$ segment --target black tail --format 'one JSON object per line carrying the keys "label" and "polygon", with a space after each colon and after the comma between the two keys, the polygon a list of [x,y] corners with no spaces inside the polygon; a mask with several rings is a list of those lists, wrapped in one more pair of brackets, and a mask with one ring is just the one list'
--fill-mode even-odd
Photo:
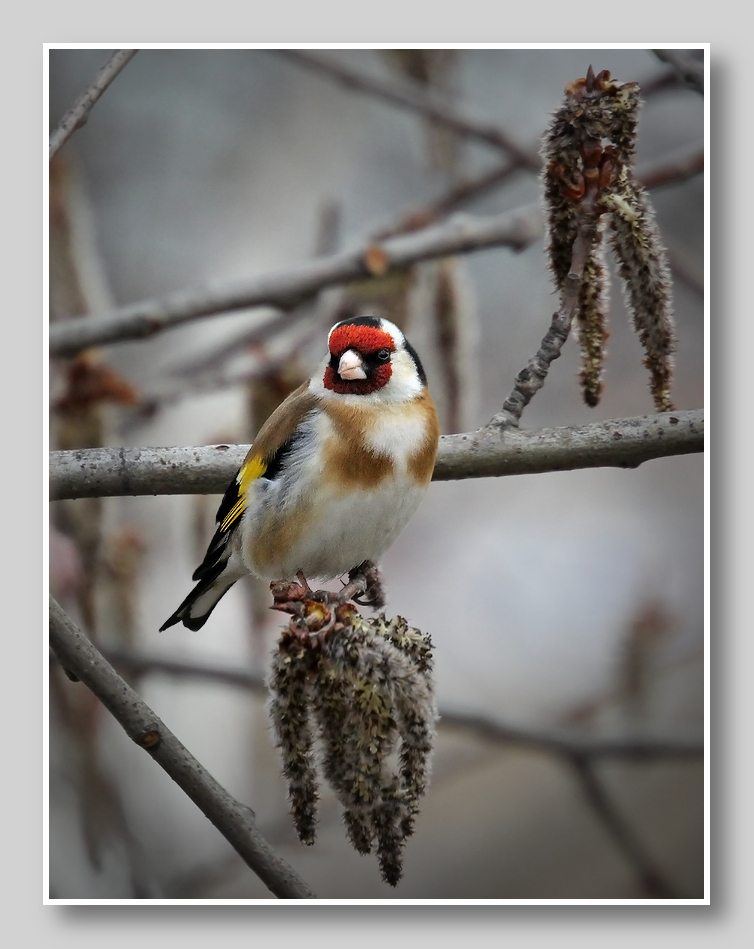
{"label": "black tail", "polygon": [[180,622],[193,631],[199,630],[206,623],[215,607],[220,600],[240,577],[232,574],[226,569],[227,561],[216,564],[214,570],[208,572],[183,601],[178,608],[160,628],[160,632]]}

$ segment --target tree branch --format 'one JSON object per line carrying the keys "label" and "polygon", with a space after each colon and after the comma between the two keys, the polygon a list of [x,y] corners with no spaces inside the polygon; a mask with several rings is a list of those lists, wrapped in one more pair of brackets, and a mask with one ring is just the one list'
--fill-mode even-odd
{"label": "tree branch", "polygon": [[163,298],[130,305],[106,316],[86,316],[54,323],[49,329],[50,355],[71,356],[87,347],[127,340],[148,338],[159,332],[205,316],[266,305],[289,309],[327,287],[404,268],[419,261],[502,246],[521,250],[541,237],[543,232],[542,212],[538,205],[531,205],[488,218],[456,217],[442,224],[410,234],[394,237],[379,244],[372,242],[354,250],[316,259],[291,269],[232,284],[210,285],[198,290],[179,291]]}
{"label": "tree branch", "polygon": [[678,898],[676,893],[616,807],[597,776],[593,761],[581,756],[575,756],[570,760],[589,804],[618,848],[636,872],[646,892],[650,897],[668,899]]}
{"label": "tree branch", "polygon": [[[433,478],[438,481],[537,473],[597,467],[634,467],[656,458],[704,451],[704,418],[702,409],[530,431],[489,426],[473,432],[442,436]],[[222,494],[245,458],[249,445],[216,445],[210,446],[158,448],[105,448],[50,452],[50,500],[71,498],[187,494]]]}
{"label": "tree branch", "polygon": [[681,183],[699,174],[703,173],[705,165],[704,147],[695,147],[674,153],[643,167],[637,175],[637,179],[646,189],[655,189],[671,184]]}
{"label": "tree branch", "polygon": [[[606,738],[585,739],[565,734],[533,731],[507,725],[486,716],[441,708],[439,714],[439,728],[461,728],[491,742],[519,745],[568,757],[597,758],[616,758],[640,761],[654,760],[660,758],[689,759],[699,758],[705,752],[701,743],[670,739],[658,739],[649,737],[612,739]],[[245,690],[268,694],[263,674],[252,669],[149,654],[129,647],[117,646],[104,650],[105,658],[128,675],[156,674],[179,678],[192,678],[220,682]]]}
{"label": "tree branch", "polygon": [[69,618],[51,596],[49,626],[50,646],[66,672],[71,673],[96,695],[136,744],[143,748],[157,762],[223,835],[274,895],[282,899],[316,899],[315,895],[305,882],[270,846],[256,829],[253,811],[228,794],[167,728],[155,714],[118,674]]}
{"label": "tree branch", "polygon": [[676,49],[653,49],[654,54],[661,60],[670,64],[684,83],[704,95],[704,62],[693,57],[688,51]]}
{"label": "tree branch", "polygon": [[[384,239],[395,234],[418,229],[446,216],[460,205],[480,197],[486,192],[503,184],[522,167],[514,161],[509,160],[474,176],[456,181],[444,193],[423,205],[397,215],[392,222],[383,225],[375,232],[374,239]],[[704,171],[704,148],[694,147],[673,153],[642,167],[637,173],[637,179],[647,190],[685,181]]]}
{"label": "tree branch", "polygon": [[498,127],[470,119],[449,106],[436,102],[426,95],[406,86],[374,78],[336,62],[300,49],[279,49],[274,53],[329,77],[350,88],[365,92],[398,106],[420,114],[446,126],[461,135],[478,140],[508,153],[517,164],[538,172],[541,167],[541,161],[536,151],[530,151],[517,143]]}
{"label": "tree branch", "polygon": [[479,736],[492,742],[517,745],[560,755],[568,759],[616,758],[646,761],[661,758],[694,759],[704,755],[704,746],[698,743],[672,739],[668,740],[650,738],[624,739],[584,739],[563,734],[530,731],[506,725],[484,716],[440,709],[439,727],[455,727],[472,731]]}
{"label": "tree branch", "polygon": [[86,124],[93,107],[107,88],[138,51],[137,49],[116,50],[98,72],[92,82],[79,97],[63,117],[59,124],[50,137],[49,150],[50,161],[76,130]]}

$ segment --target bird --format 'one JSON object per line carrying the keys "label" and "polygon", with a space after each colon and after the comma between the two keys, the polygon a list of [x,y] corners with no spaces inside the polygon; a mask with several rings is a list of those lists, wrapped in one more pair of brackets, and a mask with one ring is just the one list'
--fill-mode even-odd
{"label": "bird", "polygon": [[420,358],[399,327],[383,317],[357,316],[337,322],[329,331],[326,354],[312,376],[281,403],[262,426],[217,510],[215,531],[204,558],[192,577],[196,585],[159,631],[180,623],[192,631],[202,628],[219,601],[238,580],[250,574],[264,580],[318,579],[333,580],[369,562],[376,564],[415,514],[431,480],[440,436],[438,417]]}

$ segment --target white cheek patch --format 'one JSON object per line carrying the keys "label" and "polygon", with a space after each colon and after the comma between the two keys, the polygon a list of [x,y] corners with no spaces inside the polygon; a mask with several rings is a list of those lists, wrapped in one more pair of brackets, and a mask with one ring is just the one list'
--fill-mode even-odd
{"label": "white cheek patch", "polygon": [[424,387],[419,376],[414,361],[406,351],[398,351],[393,354],[392,363],[392,372],[389,382],[377,393],[381,401],[394,402],[402,402],[411,401],[421,395]]}

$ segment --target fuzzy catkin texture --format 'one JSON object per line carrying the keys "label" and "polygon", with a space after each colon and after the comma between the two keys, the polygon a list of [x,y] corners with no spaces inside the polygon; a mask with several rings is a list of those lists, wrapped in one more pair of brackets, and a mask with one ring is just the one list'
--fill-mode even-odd
{"label": "fuzzy catkin texture", "polygon": [[610,201],[611,243],[618,261],[625,295],[632,314],[632,321],[645,352],[644,364],[649,371],[652,396],[657,411],[673,411],[670,391],[673,371],[673,354],[677,348],[672,306],[672,281],[665,251],[654,217],[654,212],[644,188],[633,182],[627,182],[618,195]]}
{"label": "fuzzy catkin texture", "polygon": [[568,84],[562,105],[555,113],[541,145],[547,232],[546,249],[556,287],[563,293],[573,262],[573,249],[581,224],[597,223],[597,231],[583,269],[575,322],[582,353],[580,378],[585,404],[597,406],[603,389],[602,374],[607,337],[608,285],[602,258],[604,243],[603,217],[610,220],[610,245],[615,255],[632,321],[645,352],[644,365],[649,371],[652,396],[657,412],[673,409],[670,393],[676,342],[673,319],[670,270],[648,196],[633,176],[638,116],[642,102],[638,83],[616,83],[606,69],[595,76],[590,67],[587,77]]}
{"label": "fuzzy catkin texture", "polygon": [[318,794],[312,749],[315,736],[320,770],[341,803],[347,836],[358,853],[376,852],[383,879],[394,887],[402,875],[402,853],[406,838],[412,833],[420,796],[426,791],[437,716],[432,679],[431,643],[428,637],[413,629],[399,616],[388,622],[383,615],[366,621],[355,610],[348,623],[336,625],[322,636],[308,641],[284,635],[274,661],[269,683],[272,694],[270,713],[288,784],[293,818],[302,841],[310,844],[314,840],[315,807]]}
{"label": "fuzzy catkin texture", "polygon": [[283,774],[287,780],[292,817],[300,840],[307,845],[313,845],[316,834],[316,808],[319,797],[317,777],[313,751],[314,737],[310,715],[308,685],[311,657],[300,643],[294,643],[289,650],[278,652],[275,656],[268,684],[271,697],[268,709],[278,746],[281,750]]}
{"label": "fuzzy catkin texture", "polygon": [[614,148],[616,157],[621,165],[630,166],[634,163],[639,110],[643,105],[638,84],[634,82],[622,83],[610,79],[607,70],[594,77],[591,88],[585,77],[566,86],[563,103],[555,113],[544,139],[541,152],[546,164],[554,159],[574,170],[581,164],[580,150],[587,140],[610,143]]}
{"label": "fuzzy catkin texture", "polygon": [[604,261],[604,246],[601,233],[593,245],[585,266],[580,292],[580,301],[577,316],[577,332],[582,354],[580,377],[584,401],[591,407],[596,406],[599,402],[603,387],[602,376],[604,360],[606,355],[606,344],[609,334],[607,327],[607,314],[609,310],[609,286]]}

